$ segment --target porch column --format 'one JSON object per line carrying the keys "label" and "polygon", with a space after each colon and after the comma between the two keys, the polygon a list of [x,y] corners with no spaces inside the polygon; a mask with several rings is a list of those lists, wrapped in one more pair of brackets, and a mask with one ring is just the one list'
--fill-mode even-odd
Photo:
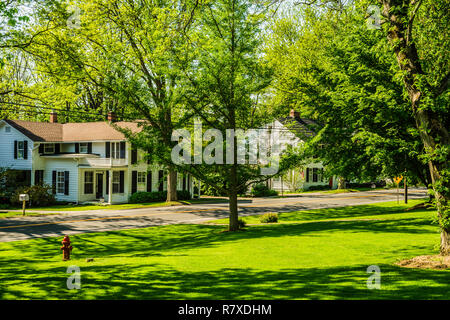
{"label": "porch column", "polygon": [[109,187],[107,188],[109,188],[109,192],[108,197],[109,197],[108,202],[111,206],[112,202],[113,189],[112,188],[113,170],[110,170],[109,173],[109,178],[107,182]]}

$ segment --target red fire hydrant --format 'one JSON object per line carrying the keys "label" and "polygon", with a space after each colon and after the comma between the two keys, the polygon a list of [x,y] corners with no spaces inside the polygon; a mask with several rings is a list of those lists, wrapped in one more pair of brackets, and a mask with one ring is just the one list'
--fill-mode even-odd
{"label": "red fire hydrant", "polygon": [[70,239],[68,235],[66,235],[63,240],[62,242],[63,246],[59,249],[62,250],[63,250],[63,261],[70,260],[70,252],[71,252],[73,248],[70,244],[71,244]]}

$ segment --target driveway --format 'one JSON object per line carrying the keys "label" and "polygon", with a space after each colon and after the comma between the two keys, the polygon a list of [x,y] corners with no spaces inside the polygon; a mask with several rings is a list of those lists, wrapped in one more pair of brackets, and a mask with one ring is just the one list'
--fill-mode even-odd
{"label": "driveway", "polygon": [[[185,206],[115,210],[76,211],[44,216],[18,216],[0,219],[0,242],[14,241],[35,238],[50,237],[92,232],[108,231],[139,228],[162,225],[186,223],[201,223],[206,221],[228,217],[228,203],[217,203],[197,204]],[[267,198],[239,199],[239,216],[267,213],[265,212],[287,212],[311,209],[339,207],[397,200],[396,190],[375,190],[374,191],[334,194],[309,193],[298,195],[293,195],[283,198]],[[426,197],[426,189],[409,189],[409,199],[417,199]],[[402,204],[402,196],[399,200]]]}

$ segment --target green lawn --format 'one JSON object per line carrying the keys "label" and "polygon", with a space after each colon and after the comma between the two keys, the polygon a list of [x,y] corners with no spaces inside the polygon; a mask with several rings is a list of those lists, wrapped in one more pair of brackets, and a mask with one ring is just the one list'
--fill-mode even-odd
{"label": "green lawn", "polygon": [[[405,206],[397,206],[393,203],[366,206],[316,210],[281,215],[283,223],[251,226],[245,231],[235,233],[223,232],[224,227],[219,225],[174,225],[113,232],[83,234],[71,236],[74,248],[72,261],[61,262],[60,243],[63,237],[0,243],[0,299],[7,299],[450,299],[450,270],[440,271],[402,268],[394,265],[395,261],[420,255],[436,254],[439,235],[437,227],[430,222],[436,213],[431,210],[402,211]],[[66,290],[66,269],[70,264],[81,267],[81,290]],[[381,270],[381,290],[369,290],[366,286],[368,275],[366,271],[369,265],[378,265]],[[85,262],[92,256],[95,262]],[[414,205],[418,201],[411,201],[409,205]]]}
{"label": "green lawn", "polygon": [[[80,211],[103,210],[112,210],[135,209],[153,207],[162,207],[166,206],[187,205],[196,204],[198,203],[225,202],[228,200],[221,199],[217,199],[206,198],[202,199],[193,199],[189,200],[177,201],[165,202],[167,201],[160,202],[142,203],[136,204],[130,203],[107,205],[69,205],[65,204],[49,206],[45,207],[27,208],[26,212],[39,211]],[[17,210],[22,210],[21,207],[14,207],[16,208],[11,208],[0,211],[0,216],[2,218],[1,211],[6,211],[14,209]],[[6,216],[17,215],[21,215],[22,213],[13,212],[9,212],[10,214]]]}
{"label": "green lawn", "polygon": [[[0,219],[3,218],[15,216],[22,216],[22,212],[10,211],[5,211],[1,210],[0,213]],[[26,212],[26,216],[30,216],[45,215],[49,215],[54,213],[50,213],[32,212]]]}

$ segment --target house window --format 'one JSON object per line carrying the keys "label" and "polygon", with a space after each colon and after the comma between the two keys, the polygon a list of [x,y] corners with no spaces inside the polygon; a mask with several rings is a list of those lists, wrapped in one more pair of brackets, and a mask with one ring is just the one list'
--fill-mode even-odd
{"label": "house window", "polygon": [[11,127],[7,126],[5,128],[5,132],[7,133],[11,133]]}
{"label": "house window", "polygon": [[84,190],[85,190],[84,193],[87,194],[93,194],[94,186],[94,173],[91,171],[86,171],[85,173]]}
{"label": "house window", "polygon": [[25,147],[24,141],[18,141],[17,144],[17,159],[24,159]]}
{"label": "house window", "polygon": [[313,168],[313,180],[311,181],[315,182],[318,182],[318,168]]}
{"label": "house window", "polygon": [[112,142],[111,145],[111,157],[114,159],[120,159],[120,142]]}
{"label": "house window", "polygon": [[138,184],[145,184],[146,180],[146,172],[138,172]]}
{"label": "house window", "polygon": [[120,172],[116,171],[114,171],[113,174],[113,193],[120,193]]}
{"label": "house window", "polygon": [[82,153],[88,153],[88,143],[80,143],[79,148],[79,152]]}
{"label": "house window", "polygon": [[65,172],[63,171],[58,171],[57,174],[57,182],[56,189],[58,194],[65,194]]}
{"label": "house window", "polygon": [[44,154],[54,154],[55,152],[55,145],[53,144],[44,144]]}

